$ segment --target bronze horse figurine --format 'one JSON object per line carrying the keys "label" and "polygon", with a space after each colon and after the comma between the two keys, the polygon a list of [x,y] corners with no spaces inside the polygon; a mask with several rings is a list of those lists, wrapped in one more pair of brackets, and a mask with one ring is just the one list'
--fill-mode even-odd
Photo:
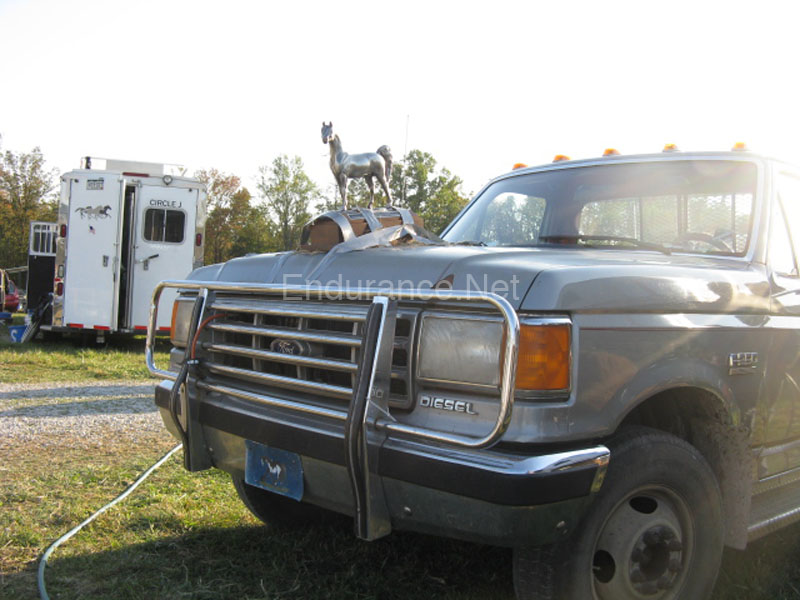
{"label": "bronze horse figurine", "polygon": [[392,163],[392,155],[388,146],[383,145],[374,153],[349,154],[343,151],[339,136],[334,134],[331,121],[327,124],[322,122],[322,142],[329,144],[330,152],[330,166],[337,183],[342,200],[342,209],[347,210],[347,195],[348,179],[354,179],[363,177],[366,181],[370,194],[370,201],[368,206],[371,210],[374,200],[374,178],[377,178],[387,197],[387,205],[391,205],[392,199],[388,184],[391,175]]}

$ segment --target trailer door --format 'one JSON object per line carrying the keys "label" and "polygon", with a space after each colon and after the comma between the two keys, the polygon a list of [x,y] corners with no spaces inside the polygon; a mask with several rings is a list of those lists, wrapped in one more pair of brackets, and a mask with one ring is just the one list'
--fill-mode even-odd
{"label": "trailer door", "polygon": [[[57,223],[34,221],[30,222],[29,236],[27,292],[27,310],[32,310],[48,299],[49,295],[53,290],[53,285],[55,270],[56,248],[56,241],[58,234],[58,227]],[[50,323],[52,309],[48,308],[44,317],[44,322]]]}
{"label": "trailer door", "polygon": [[[198,190],[178,187],[144,186],[137,203],[136,233],[135,238],[131,303],[130,311],[132,328],[140,330],[145,329],[149,318],[149,310],[153,290],[160,281],[167,279],[185,279],[193,267],[194,225]],[[169,330],[172,303],[176,295],[175,290],[166,290],[162,294],[157,325],[160,330]]]}
{"label": "trailer door", "polygon": [[70,179],[70,195],[64,283],[64,324],[69,328],[82,329],[112,330],[116,317],[116,272],[118,268],[118,233],[120,218],[120,178],[104,172]]}

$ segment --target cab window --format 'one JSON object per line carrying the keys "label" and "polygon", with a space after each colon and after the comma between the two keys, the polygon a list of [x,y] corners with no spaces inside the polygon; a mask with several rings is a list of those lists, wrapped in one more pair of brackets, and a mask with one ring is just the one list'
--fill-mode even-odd
{"label": "cab window", "polygon": [[508,245],[523,244],[538,238],[546,203],[544,198],[517,193],[505,193],[498,196],[488,205],[480,237],[488,245]]}
{"label": "cab window", "polygon": [[[795,263],[797,253],[800,249],[800,181],[797,177],[786,174],[782,174],[778,181],[778,189],[779,203],[781,207],[788,231],[795,257]],[[794,273],[797,274],[796,268]]]}
{"label": "cab window", "polygon": [[550,169],[512,175],[491,183],[445,233],[444,240],[457,243],[480,242],[489,245],[599,247],[627,249],[654,245],[667,251],[734,256],[744,256],[748,250],[753,218],[758,170],[754,162],[735,160],[666,160],[636,163],[602,164]]}

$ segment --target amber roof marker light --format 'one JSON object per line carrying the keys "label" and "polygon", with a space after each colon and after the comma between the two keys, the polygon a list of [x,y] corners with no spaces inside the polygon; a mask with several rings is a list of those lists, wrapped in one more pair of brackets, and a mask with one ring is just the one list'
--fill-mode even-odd
{"label": "amber roof marker light", "polygon": [[524,163],[518,162],[519,163],[515,163],[512,167],[512,170],[518,170],[516,169],[526,168],[528,165]]}
{"label": "amber roof marker light", "polygon": [[559,162],[571,160],[570,156],[562,154],[558,154],[553,158],[552,162]]}
{"label": "amber roof marker light", "polygon": [[746,143],[742,142],[736,142],[731,149],[733,151],[748,151],[749,149]]}
{"label": "amber roof marker light", "polygon": [[603,153],[602,156],[604,157],[620,155],[620,153],[617,149],[613,148],[606,148]]}
{"label": "amber roof marker light", "polygon": [[675,152],[679,152],[679,148],[678,148],[677,144],[672,143],[668,143],[663,147],[662,152],[668,153]]}

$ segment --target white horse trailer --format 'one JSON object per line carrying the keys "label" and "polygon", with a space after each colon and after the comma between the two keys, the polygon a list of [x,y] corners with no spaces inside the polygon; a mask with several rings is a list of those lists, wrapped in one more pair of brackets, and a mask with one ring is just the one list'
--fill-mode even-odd
{"label": "white horse trailer", "polygon": [[[41,325],[43,330],[92,333],[102,340],[106,334],[146,332],[153,289],[162,280],[184,278],[192,269],[202,265],[206,214],[206,187],[200,180],[166,173],[162,164],[106,160],[105,170],[91,169],[91,159],[86,157],[83,168],[62,174],[53,291],[52,320]],[[159,331],[169,331],[170,311],[164,310],[157,324]],[[173,300],[168,298],[163,306],[170,306]]]}

